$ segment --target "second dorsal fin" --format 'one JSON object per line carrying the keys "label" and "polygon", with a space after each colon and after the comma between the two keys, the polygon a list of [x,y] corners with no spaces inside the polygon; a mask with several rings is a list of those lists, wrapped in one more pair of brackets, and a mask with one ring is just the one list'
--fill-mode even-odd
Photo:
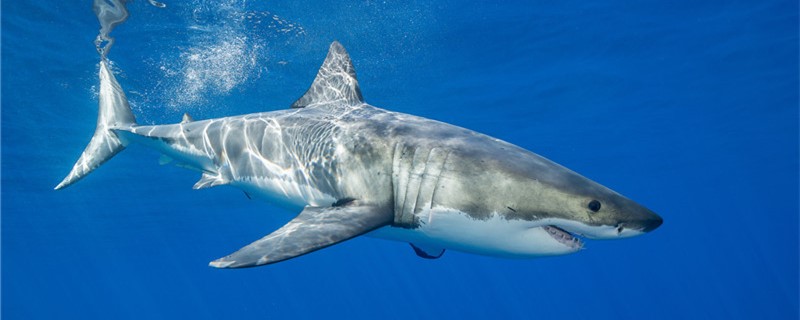
{"label": "second dorsal fin", "polygon": [[339,42],[335,41],[331,45],[326,58],[318,72],[312,84],[303,96],[292,104],[291,108],[301,108],[334,102],[337,102],[349,105],[355,105],[363,102],[363,98],[356,77],[355,70],[348,54],[344,47]]}
{"label": "second dorsal fin", "polygon": [[184,113],[182,117],[182,119],[181,123],[188,123],[194,121],[194,120],[188,113]]}

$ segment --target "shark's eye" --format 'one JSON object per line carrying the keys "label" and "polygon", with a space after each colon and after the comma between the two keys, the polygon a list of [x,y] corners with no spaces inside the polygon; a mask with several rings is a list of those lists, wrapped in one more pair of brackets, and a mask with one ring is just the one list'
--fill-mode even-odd
{"label": "shark's eye", "polygon": [[601,207],[601,203],[597,200],[593,200],[589,202],[587,206],[592,212],[597,212],[599,211]]}

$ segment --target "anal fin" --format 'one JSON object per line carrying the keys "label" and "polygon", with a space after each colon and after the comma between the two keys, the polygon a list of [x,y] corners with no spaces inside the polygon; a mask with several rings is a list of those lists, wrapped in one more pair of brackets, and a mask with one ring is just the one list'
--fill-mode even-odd
{"label": "anal fin", "polygon": [[172,158],[166,155],[162,154],[159,158],[158,161],[159,165],[165,165],[170,163],[174,160]]}
{"label": "anal fin", "polygon": [[218,268],[236,268],[251,267],[274,263],[289,259],[315,251],[355,237],[391,223],[394,218],[391,210],[365,205],[361,205],[355,200],[346,205],[333,207],[306,207],[299,215],[282,227],[267,236],[244,247],[229,256],[213,261],[208,265]]}
{"label": "anal fin", "polygon": [[414,250],[417,256],[426,259],[437,259],[441,257],[444,253],[445,249],[440,248],[436,248],[425,246],[418,246],[412,243],[409,243]]}

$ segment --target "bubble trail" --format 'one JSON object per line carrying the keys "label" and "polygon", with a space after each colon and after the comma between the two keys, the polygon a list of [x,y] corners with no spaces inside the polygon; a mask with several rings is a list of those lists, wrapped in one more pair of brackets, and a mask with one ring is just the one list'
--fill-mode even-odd
{"label": "bubble trail", "polygon": [[110,36],[111,31],[118,25],[126,21],[129,15],[124,0],[94,0],[93,5],[93,9],[101,25],[99,33],[94,42],[98,52],[101,56],[101,58],[105,59],[114,42],[114,38]]}

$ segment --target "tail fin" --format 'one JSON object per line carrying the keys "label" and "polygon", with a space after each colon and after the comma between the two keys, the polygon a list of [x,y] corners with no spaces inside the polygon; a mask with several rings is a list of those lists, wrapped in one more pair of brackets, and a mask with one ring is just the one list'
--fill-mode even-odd
{"label": "tail fin", "polygon": [[99,104],[99,113],[95,132],[91,140],[73,167],[70,173],[55,188],[56,190],[64,188],[74,183],[84,177],[125,148],[126,143],[119,139],[112,129],[135,126],[136,122],[124,93],[113,74],[109,69],[107,61],[103,59],[100,63],[99,77],[100,81]]}

